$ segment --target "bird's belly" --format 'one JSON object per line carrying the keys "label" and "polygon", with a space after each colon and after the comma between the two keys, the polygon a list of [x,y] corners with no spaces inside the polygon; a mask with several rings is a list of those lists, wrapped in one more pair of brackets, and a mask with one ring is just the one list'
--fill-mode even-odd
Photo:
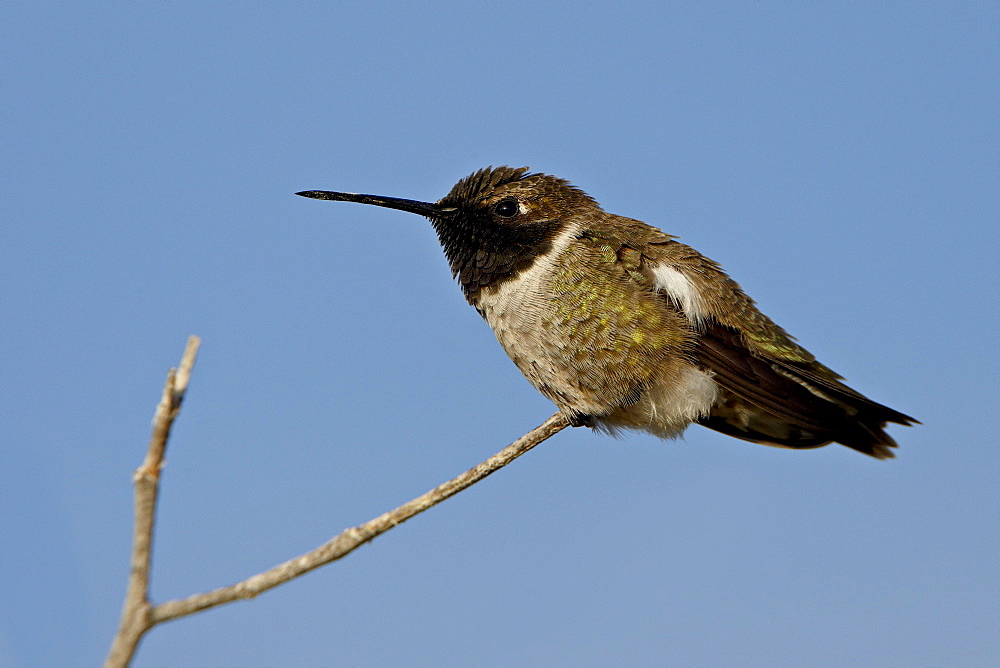
{"label": "bird's belly", "polygon": [[691,365],[679,351],[675,336],[663,336],[664,323],[657,322],[640,303],[620,303],[615,308],[600,300],[584,299],[570,291],[519,289],[516,280],[482,297],[478,307],[494,331],[500,344],[530,382],[567,414],[593,417],[598,425],[611,432],[620,427],[644,429],[662,436],[676,436],[687,424],[709,410],[715,398],[715,385],[708,374]]}
{"label": "bird's belly", "polygon": [[536,305],[521,299],[514,299],[480,308],[504,350],[524,375],[537,389],[567,412],[587,415],[604,412],[606,408],[590,383],[583,380],[595,374],[591,363],[581,358],[576,344],[568,333],[560,330]]}

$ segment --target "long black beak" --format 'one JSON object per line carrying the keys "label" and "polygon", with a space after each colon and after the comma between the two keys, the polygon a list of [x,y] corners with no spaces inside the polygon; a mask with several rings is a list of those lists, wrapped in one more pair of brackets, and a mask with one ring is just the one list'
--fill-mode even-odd
{"label": "long black beak", "polygon": [[310,198],[361,203],[396,209],[413,213],[430,218],[441,218],[455,210],[449,207],[442,207],[436,204],[399,198],[362,194],[314,190],[298,192],[297,195]]}

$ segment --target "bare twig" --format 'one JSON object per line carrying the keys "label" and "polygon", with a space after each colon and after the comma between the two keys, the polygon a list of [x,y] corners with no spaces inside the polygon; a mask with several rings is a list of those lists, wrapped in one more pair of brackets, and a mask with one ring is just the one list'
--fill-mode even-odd
{"label": "bare twig", "polygon": [[188,385],[200,342],[198,337],[190,336],[180,366],[169,371],[162,395],[153,418],[152,434],[145,459],[133,476],[135,491],[133,546],[128,585],[120,625],[105,663],[107,667],[126,666],[130,661],[143,634],[155,623],[149,615],[152,609],[148,596],[153,530],[160,472],[162,468],[166,446],[174,420],[178,414]]}
{"label": "bare twig", "polygon": [[564,417],[558,412],[539,426],[479,465],[400,506],[358,526],[349,528],[314,550],[240,582],[205,593],[152,605],[148,599],[152,536],[160,471],[172,424],[179,411],[200,341],[192,336],[179,368],[170,372],[154,418],[153,433],[146,459],[135,474],[135,523],[131,571],[120,626],[105,664],[106,668],[128,666],[143,635],[156,624],[237,600],[249,599],[319,567],[343,557],[367,542],[485,478],[568,426]]}
{"label": "bare twig", "polygon": [[328,542],[305,554],[235,584],[205,593],[165,602],[154,607],[149,614],[153,624],[173,619],[212,607],[242,599],[249,599],[301,575],[345,556],[365,543],[474,484],[508,464],[568,425],[561,413],[556,413],[539,426],[482,463],[420,496],[359,526],[346,529]]}

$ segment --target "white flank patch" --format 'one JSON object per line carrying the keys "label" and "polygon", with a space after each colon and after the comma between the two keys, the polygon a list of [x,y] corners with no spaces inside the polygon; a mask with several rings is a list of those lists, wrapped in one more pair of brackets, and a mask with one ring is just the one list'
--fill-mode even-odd
{"label": "white flank patch", "polygon": [[667,265],[658,265],[653,268],[655,288],[664,292],[679,306],[686,316],[693,324],[697,324],[708,315],[704,299],[691,280],[682,271]]}
{"label": "white flank patch", "polygon": [[662,378],[647,390],[639,402],[623,408],[605,417],[595,418],[594,423],[598,430],[615,436],[622,429],[639,429],[663,438],[674,438],[680,436],[689,424],[709,414],[716,400],[718,389],[716,384],[709,373],[689,366],[672,382]]}
{"label": "white flank patch", "polygon": [[710,373],[691,367],[685,370],[677,384],[661,386],[655,394],[651,393],[650,400],[653,420],[662,424],[670,424],[678,421],[685,425],[701,417],[708,415],[717,397],[717,386]]}

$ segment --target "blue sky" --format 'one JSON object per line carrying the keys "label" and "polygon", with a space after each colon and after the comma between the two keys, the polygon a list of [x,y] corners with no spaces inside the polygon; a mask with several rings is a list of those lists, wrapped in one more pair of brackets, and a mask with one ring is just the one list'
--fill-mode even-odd
{"label": "blue sky", "polygon": [[554,408],[525,381],[454,285],[429,223],[406,213],[294,197],[300,189],[333,189],[436,200],[464,175],[487,165],[525,165],[572,180],[614,213],[647,220],[721,262],[770,315],[861,392],[922,420],[922,427],[895,429],[899,459],[881,463],[839,446],[796,453],[747,444],[695,426],[676,443],[636,434],[616,441],[580,429],[563,432],[499,474],[332,565],[266,595],[156,628],[142,643],[137,665],[772,665],[981,665],[1000,662],[1000,533],[996,331],[1000,156],[1000,10],[996,3],[328,3],[11,3],[0,6],[0,78],[5,97],[1,166],[3,467],[0,471],[0,666],[92,665],[103,658],[117,623],[128,565],[133,471],[141,460],[162,382],[192,332],[203,337],[202,354],[167,456],[155,549],[152,595],[157,602],[233,582],[309,549],[474,465],[545,419]]}

